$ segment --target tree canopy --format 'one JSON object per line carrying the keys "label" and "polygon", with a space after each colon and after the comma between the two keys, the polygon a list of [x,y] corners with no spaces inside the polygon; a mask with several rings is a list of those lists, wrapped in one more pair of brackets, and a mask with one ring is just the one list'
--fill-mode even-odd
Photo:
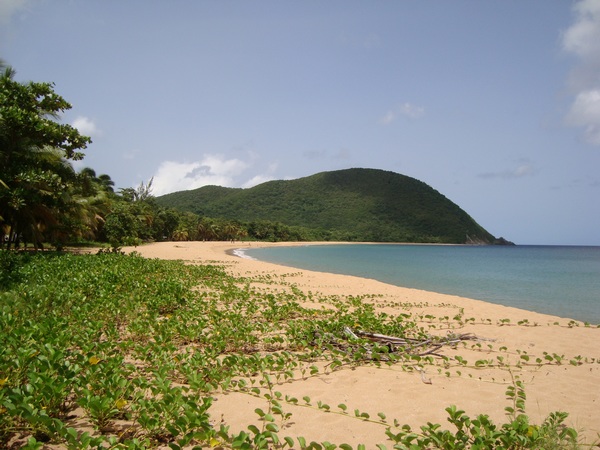
{"label": "tree canopy", "polygon": [[84,155],[81,151],[91,142],[90,138],[82,135],[72,126],[57,121],[61,113],[71,108],[70,104],[54,91],[53,83],[22,82],[14,81],[15,70],[7,66],[0,77],[0,165],[2,169],[0,191],[0,222],[9,243],[22,234],[38,245],[45,231],[59,228],[61,215],[71,206],[70,190],[76,177],[75,173],[69,161],[82,159]]}

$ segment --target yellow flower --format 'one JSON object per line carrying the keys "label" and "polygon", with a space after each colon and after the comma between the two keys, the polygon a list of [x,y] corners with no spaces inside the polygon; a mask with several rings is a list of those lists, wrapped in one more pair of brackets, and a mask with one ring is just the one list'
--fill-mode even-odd
{"label": "yellow flower", "polygon": [[128,403],[125,399],[121,398],[115,402],[115,406],[120,410],[124,408],[128,405]]}
{"label": "yellow flower", "polygon": [[7,383],[8,379],[9,378],[3,378],[5,379],[0,379],[0,388],[4,386]]}
{"label": "yellow flower", "polygon": [[96,365],[101,361],[98,357],[94,356],[93,356],[88,359],[90,360],[88,360],[91,365]]}

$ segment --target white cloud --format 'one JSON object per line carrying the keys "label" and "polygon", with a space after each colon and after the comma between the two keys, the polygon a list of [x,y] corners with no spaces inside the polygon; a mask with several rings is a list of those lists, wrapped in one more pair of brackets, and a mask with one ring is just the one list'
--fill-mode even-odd
{"label": "white cloud", "polygon": [[262,175],[260,174],[253,177],[241,186],[243,187],[241,188],[250,188],[266,182],[274,180],[275,178],[271,176],[267,175]]}
{"label": "white cloud", "polygon": [[416,119],[422,117],[425,113],[424,107],[418,106],[408,102],[402,104],[389,111],[380,119],[380,123],[384,125],[388,125],[395,121],[399,116],[403,116],[412,119]]}
{"label": "white cloud", "polygon": [[568,123],[577,126],[584,127],[586,141],[594,145],[600,146],[600,88],[595,90],[583,91],[578,94],[567,116]]}
{"label": "white cloud", "polygon": [[261,184],[265,182],[274,180],[275,178],[273,175],[276,171],[278,167],[278,163],[273,163],[268,166],[266,174],[260,174],[253,177],[241,186],[243,188],[250,188],[257,185]]}
{"label": "white cloud", "polygon": [[566,118],[569,125],[584,127],[586,140],[591,144],[600,146],[600,11],[600,0],[580,0],[574,5],[575,21],[563,34],[562,39],[563,48],[578,57],[578,62],[571,74],[570,83],[574,93],[574,100]]}
{"label": "white cloud", "polygon": [[5,23],[9,22],[12,16],[19,10],[24,9],[29,0],[0,0],[0,22]]}
{"label": "white cloud", "polygon": [[480,178],[489,179],[517,179],[532,175],[536,172],[534,167],[531,163],[525,162],[512,169],[508,169],[495,172],[489,172],[483,173],[479,175]]}
{"label": "white cloud", "polygon": [[90,119],[84,116],[79,116],[73,121],[72,126],[75,128],[82,134],[86,136],[95,137],[99,136],[103,133],[98,128],[94,122]]}
{"label": "white cloud", "polygon": [[512,171],[511,176],[514,178],[520,178],[526,176],[532,175],[534,171],[533,165],[529,164],[522,164]]}
{"label": "white cloud", "polygon": [[563,35],[563,46],[567,51],[575,54],[584,59],[591,58],[597,59],[600,48],[600,1],[596,0],[581,0],[574,5],[573,9],[576,16],[575,22],[567,30]]}
{"label": "white cloud", "polygon": [[207,185],[216,185],[220,186],[231,187],[235,185],[235,180],[243,171],[247,169],[248,164],[238,159],[227,159],[221,155],[212,155],[206,154],[201,161],[187,162],[165,161],[161,163],[153,179],[153,194],[158,196],[177,191],[195,189]]}
{"label": "white cloud", "polygon": [[418,118],[424,115],[425,111],[423,107],[418,106],[408,103],[404,103],[400,108],[400,112],[405,116],[413,119]]}

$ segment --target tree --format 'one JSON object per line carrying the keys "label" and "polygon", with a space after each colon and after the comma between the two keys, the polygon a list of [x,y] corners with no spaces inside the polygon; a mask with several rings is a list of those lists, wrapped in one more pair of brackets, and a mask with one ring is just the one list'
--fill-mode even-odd
{"label": "tree", "polygon": [[112,193],[114,192],[114,187],[115,183],[114,182],[109,175],[105,174],[100,174],[97,179],[104,191]]}
{"label": "tree", "polygon": [[77,178],[68,160],[81,160],[84,155],[81,151],[91,142],[91,138],[81,135],[73,126],[56,122],[62,112],[71,108],[71,104],[54,92],[54,84],[33,82],[21,83],[14,80],[15,72],[11,67],[6,67],[0,77],[0,165],[2,172],[0,187],[0,229],[8,238],[7,247],[22,237],[28,237],[37,243],[47,236],[49,230],[58,223],[59,214],[69,200],[67,193]]}
{"label": "tree", "polygon": [[59,223],[52,234],[51,241],[56,244],[61,244],[67,241],[84,239],[95,240],[99,231],[104,224],[106,215],[110,212],[115,196],[112,188],[114,184],[108,175],[101,175],[97,178],[94,169],[86,167],[76,174],[72,183],[69,183],[63,195],[65,204],[60,212]]}
{"label": "tree", "polygon": [[110,243],[112,247],[116,248],[122,245],[137,245],[141,243],[140,235],[141,223],[137,216],[135,209],[135,205],[125,201],[118,201],[113,204],[110,214],[107,214],[103,229],[106,240]]}
{"label": "tree", "polygon": [[113,198],[113,204],[106,217],[102,232],[102,237],[110,242],[113,247],[136,244],[145,241],[170,239],[183,240],[196,239],[197,216],[193,214],[182,214],[173,210],[159,207],[151,193],[152,189],[152,178],[146,183],[142,182],[137,188],[122,188]]}

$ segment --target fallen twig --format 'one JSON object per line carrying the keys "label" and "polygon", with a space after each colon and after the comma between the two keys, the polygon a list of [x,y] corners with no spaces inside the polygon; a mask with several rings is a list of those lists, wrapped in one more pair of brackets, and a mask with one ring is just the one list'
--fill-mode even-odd
{"label": "fallen twig", "polygon": [[[374,347],[367,343],[359,343],[361,339],[382,345],[387,347],[389,353],[402,353],[417,356],[431,356],[444,357],[438,352],[445,346],[454,346],[461,342],[469,340],[477,341],[490,339],[480,338],[471,333],[457,334],[450,334],[445,337],[426,336],[421,339],[417,338],[400,337],[368,332],[359,330],[353,330],[346,326],[343,330],[346,339],[341,339],[337,338],[333,335],[329,335],[332,344],[351,353],[357,351],[359,347],[366,351],[367,359],[373,359],[386,360],[385,352],[375,352],[377,356],[373,355]],[[356,341],[354,343],[359,345],[352,345],[352,341]]]}

